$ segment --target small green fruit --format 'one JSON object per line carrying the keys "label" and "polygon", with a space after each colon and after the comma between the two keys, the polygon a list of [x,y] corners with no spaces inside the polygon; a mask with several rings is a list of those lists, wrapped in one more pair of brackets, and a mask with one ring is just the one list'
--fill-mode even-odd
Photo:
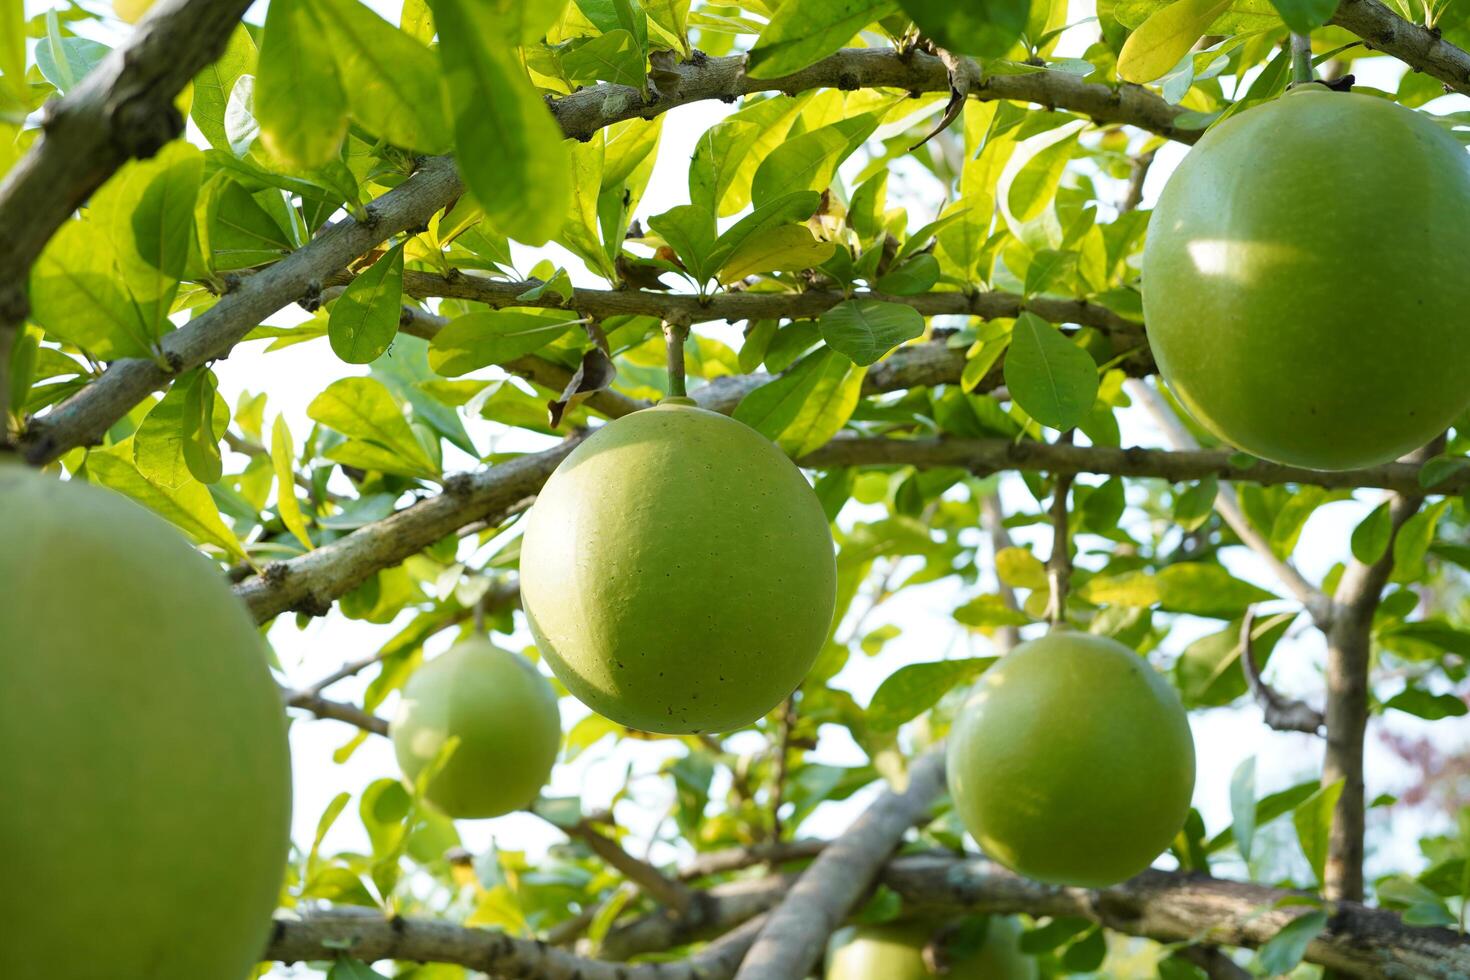
{"label": "small green fruit", "polygon": [[1176,693],[1142,657],[1114,640],[1061,630],[1019,646],[982,676],[950,734],[947,765],[949,787],[961,820],[988,856],[1024,876],[1054,884],[1104,888],[1144,870],[1172,841],[1188,814],[1194,784],[1195,756],[1188,720]]}
{"label": "small green fruit", "polygon": [[[825,980],[928,980],[941,975],[929,971],[922,952],[935,934],[935,926],[923,923],[894,923],[844,929],[834,936]],[[1020,951],[1021,924],[1014,918],[996,916],[988,919],[983,945],[973,955],[953,958],[948,962],[948,972],[941,974],[948,980],[1035,980],[1038,971],[1035,960]]]}
{"label": "small green fruit", "polygon": [[1149,339],[1163,377],[1195,418],[1224,441],[1269,460],[1327,470],[1382,464],[1424,444],[1444,430],[1470,403],[1470,280],[1462,267],[1470,249],[1470,162],[1460,142],[1426,116],[1380,98],[1307,86],[1209,129],[1171,176],[1151,217],[1143,263],[1143,303]]}
{"label": "small green fruit", "polygon": [[547,782],[559,750],[561,734],[557,697],[549,682],[525,659],[498,648],[482,637],[462,641],[418,670],[409,680],[390,732],[400,767],[410,782],[437,760],[446,742],[455,736],[460,740],[441,769],[428,783],[427,798],[453,818],[497,817],[529,805]]}
{"label": "small green fruit", "polygon": [[667,402],[605,425],[571,453],[547,482],[527,518],[520,560],[523,605],[542,654],[568,690],[593,709],[620,724],[660,733],[727,731],[752,723],[774,707],[803,680],[827,636],[835,601],[835,564],[830,530],[819,501],[799,470],[769,441],[742,423],[684,402]]}
{"label": "small green fruit", "polygon": [[164,521],[111,491],[74,481],[64,483],[0,461],[0,782],[0,863],[6,880],[0,898],[0,977],[90,980],[100,976],[154,980],[242,980],[265,949],[288,855],[291,787],[285,713],[257,630],[219,572]]}

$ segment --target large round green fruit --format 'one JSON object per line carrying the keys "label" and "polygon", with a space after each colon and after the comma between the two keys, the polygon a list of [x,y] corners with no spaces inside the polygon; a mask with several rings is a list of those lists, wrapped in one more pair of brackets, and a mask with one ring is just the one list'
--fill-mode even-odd
{"label": "large round green fruit", "polygon": [[923,951],[935,933],[935,926],[923,923],[899,923],[844,929],[834,936],[825,976],[826,980],[928,980],[941,975],[949,980],[1035,980],[1038,971],[1035,960],[1020,951],[1022,927],[1015,918],[995,916],[988,919],[983,945],[973,955],[951,959],[946,974],[931,973],[924,960]]}
{"label": "large round green fruit", "polygon": [[1195,756],[1188,721],[1176,693],[1141,656],[1112,639],[1061,630],[1019,646],[983,675],[950,732],[947,765],[949,788],[962,821],[988,856],[1022,875],[1048,883],[1094,887],[1115,884],[1145,869],[1172,841],[1188,814],[1194,784]]}
{"label": "large round green fruit", "polygon": [[465,640],[417,670],[409,680],[390,732],[400,767],[410,780],[416,780],[424,769],[437,761],[450,737],[460,739],[440,771],[429,780],[426,796],[448,815],[458,818],[483,818],[499,816],[530,805],[548,779],[559,751],[561,733],[557,697],[550,683],[525,660],[478,637]]}
{"label": "large round green fruit", "polygon": [[100,976],[154,980],[242,980],[265,950],[289,848],[290,772],[284,709],[256,628],[226,586],[222,573],[186,543],[175,528],[120,495],[75,481],[64,483],[0,461],[0,861],[5,876],[0,898],[0,977],[92,980]]}
{"label": "large round green fruit", "polygon": [[1143,300],[1149,340],[1163,377],[1196,420],[1231,445],[1270,460],[1320,469],[1342,469],[1381,463],[1405,454],[1441,433],[1470,403],[1470,280],[1463,267],[1470,250],[1470,161],[1459,141],[1424,115],[1368,95],[1337,93],[1313,84],[1235,116],[1207,132],[1173,173],[1151,217],[1143,263]]}
{"label": "large round green fruit", "polygon": [[829,631],[835,601],[835,564],[830,529],[819,501],[798,468],[770,442],[744,424],[681,399],[610,422],[577,447],[551,476],[528,515],[520,559],[523,604],[538,645],[554,672],[571,693],[605,717],[636,729],[665,733],[727,731],[756,721],[796,688],[810,668]]}

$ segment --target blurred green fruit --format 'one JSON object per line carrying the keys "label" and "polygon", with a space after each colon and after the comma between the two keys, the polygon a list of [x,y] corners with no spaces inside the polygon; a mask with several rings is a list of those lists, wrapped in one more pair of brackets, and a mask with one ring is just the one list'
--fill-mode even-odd
{"label": "blurred green fruit", "polygon": [[257,629],[228,589],[222,572],[188,545],[173,526],[112,491],[49,477],[0,461],[0,744],[0,862],[6,882],[0,898],[0,977],[93,980],[100,976],[154,980],[242,980],[265,949],[288,855],[291,787],[285,713]]}
{"label": "blurred green fruit", "polygon": [[570,692],[599,713],[625,726],[661,733],[724,732],[757,721],[800,684],[827,637],[835,602],[835,563],[830,529],[818,499],[796,466],[769,441],[739,421],[696,407],[688,400],[671,400],[607,424],[574,450],[550,478],[527,517],[520,561],[523,605],[543,656]]}
{"label": "blurred green fruit", "polygon": [[1369,95],[1335,93],[1313,84],[1235,116],[1207,132],[1171,176],[1152,215],[1143,262],[1143,300],[1149,340],[1164,379],[1197,420],[1221,439],[1250,453],[1279,462],[1329,470],[1378,464],[1399,457],[1438,436],[1470,403],[1470,280],[1462,268],[1470,249],[1470,162],[1461,143],[1427,116]]}
{"label": "blurred green fruit", "polygon": [[982,676],[952,729],[948,743],[948,782],[959,816],[986,854],[1019,874],[1048,883],[1094,887],[1112,885],[1145,869],[1171,842],[1188,815],[1195,775],[1194,748],[1186,715],[1176,693],[1141,656],[1112,639],[1063,630],[1020,645]]}
{"label": "blurred green fruit", "polygon": [[1014,918],[996,916],[988,918],[983,943],[973,955],[955,955],[948,962],[948,970],[942,974],[931,972],[924,961],[923,950],[937,932],[933,925],[924,923],[897,923],[844,929],[834,936],[825,976],[827,980],[928,980],[940,976],[953,980],[1035,980],[1037,973],[1036,961],[1020,951],[1021,924]]}
{"label": "blurred green fruit", "polygon": [[560,747],[561,733],[557,696],[550,683],[529,662],[478,637],[465,640],[418,669],[409,680],[390,732],[400,767],[411,782],[436,760],[448,739],[458,737],[458,743],[439,772],[430,779],[426,796],[452,818],[483,818],[499,816],[530,805],[549,778]]}

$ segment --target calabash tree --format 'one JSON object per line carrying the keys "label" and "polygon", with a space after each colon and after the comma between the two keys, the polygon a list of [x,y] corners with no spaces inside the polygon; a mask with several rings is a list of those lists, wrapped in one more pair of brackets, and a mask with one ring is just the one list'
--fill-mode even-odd
{"label": "calabash tree", "polygon": [[[1452,782],[1470,629],[1465,610],[1469,175],[1459,97],[1470,93],[1469,7],[1340,0],[933,3],[929,0],[402,0],[119,0],[113,8],[0,0],[0,826],[9,885],[0,904],[0,973],[72,979],[114,973],[177,980],[210,972],[346,977],[787,978],[909,975],[1465,977],[1470,824]],[[342,728],[336,759],[291,759],[299,782],[388,737],[400,766],[306,819],[317,835],[286,844],[286,724]],[[655,763],[664,820],[637,816],[649,782],[629,774],[612,803],[549,791],[555,770],[609,749]],[[292,684],[268,648],[321,616],[358,623],[367,649],[320,651],[313,682]],[[1201,734],[1225,713],[1300,762],[1301,782],[1273,785]],[[472,854],[465,822],[520,811],[544,822],[560,842],[533,862],[508,839]],[[275,366],[298,343],[332,353],[297,414]],[[335,850],[333,825],[357,821],[368,850]],[[1365,763],[1383,741],[1418,780]],[[232,389],[224,358],[250,364],[251,390]],[[870,694],[853,681],[876,663],[884,673]]]}

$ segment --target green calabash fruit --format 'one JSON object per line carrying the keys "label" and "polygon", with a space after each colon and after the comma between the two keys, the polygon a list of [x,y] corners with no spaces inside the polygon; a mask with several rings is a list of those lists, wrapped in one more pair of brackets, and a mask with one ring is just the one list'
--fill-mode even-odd
{"label": "green calabash fruit", "polygon": [[154,980],[243,980],[264,951],[288,853],[291,786],[285,714],[258,632],[216,568],[186,543],[174,527],[110,490],[48,478],[13,463],[0,463],[0,741],[0,865],[6,872],[0,897],[0,977],[93,980],[100,976]]}
{"label": "green calabash fruit", "polygon": [[408,681],[390,733],[400,768],[411,782],[437,761],[451,737],[459,739],[438,772],[431,777],[425,792],[429,800],[451,817],[473,819],[499,816],[530,805],[548,780],[558,753],[561,735],[557,697],[550,683],[529,662],[478,637],[464,640],[418,669]]}
{"label": "green calabash fruit", "polygon": [[830,529],[818,499],[796,466],[772,443],[745,425],[682,400],[635,413],[603,426],[571,453],[547,482],[527,518],[520,560],[523,604],[539,649],[569,692],[606,717],[633,728],[664,733],[727,731],[756,721],[794,690],[810,669],[829,632],[835,601],[835,563]]}
{"label": "green calabash fruit", "polygon": [[1021,924],[1015,918],[995,916],[987,920],[983,944],[970,955],[952,956],[947,963],[947,972],[940,974],[930,971],[924,959],[924,948],[935,935],[935,926],[923,923],[893,923],[844,929],[834,936],[825,976],[826,980],[932,980],[940,975],[950,980],[1035,980],[1038,974],[1036,961],[1020,951]]}
{"label": "green calabash fruit", "polygon": [[1195,754],[1187,717],[1176,693],[1141,656],[1112,639],[1062,630],[1019,646],[984,673],[953,726],[948,742],[947,774],[950,791],[963,823],[987,855],[1017,873],[1047,883],[1097,888],[1117,883],[1145,869],[1171,843],[1188,814],[1195,777]]}
{"label": "green calabash fruit", "polygon": [[1151,217],[1143,263],[1143,301],[1149,339],[1163,377],[1197,421],[1226,442],[1268,460],[1333,471],[1387,462],[1423,445],[1444,430],[1470,403],[1470,278],[1463,267],[1470,252],[1470,162],[1461,143],[1427,116],[1377,97],[1333,92],[1314,84],[1234,116],[1206,133],[1172,174]]}

